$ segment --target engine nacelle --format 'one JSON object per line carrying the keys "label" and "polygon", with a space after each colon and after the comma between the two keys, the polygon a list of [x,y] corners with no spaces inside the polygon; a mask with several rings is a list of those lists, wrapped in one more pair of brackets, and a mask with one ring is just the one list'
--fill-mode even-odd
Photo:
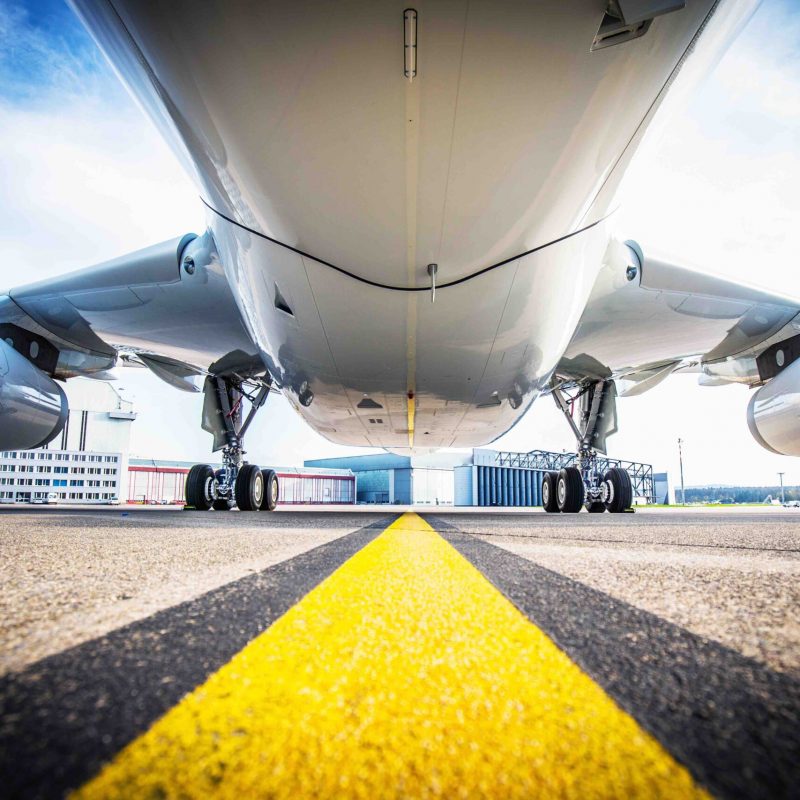
{"label": "engine nacelle", "polygon": [[0,450],[17,449],[30,449],[42,446],[52,440],[63,430],[68,414],[68,403],[65,393],[57,383],[0,338]]}
{"label": "engine nacelle", "polygon": [[796,360],[758,390],[751,399],[748,406],[747,417],[748,425],[753,436],[763,447],[775,453],[792,456],[800,456],[800,360]]}

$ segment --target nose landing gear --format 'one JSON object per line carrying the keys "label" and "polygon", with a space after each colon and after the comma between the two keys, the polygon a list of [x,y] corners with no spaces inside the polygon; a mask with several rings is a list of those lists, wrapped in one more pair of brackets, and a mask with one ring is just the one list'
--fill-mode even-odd
{"label": "nose landing gear", "polygon": [[[222,450],[223,467],[215,472],[208,464],[194,465],[187,476],[185,491],[186,509],[223,511],[237,507],[242,511],[275,510],[279,495],[278,477],[273,470],[263,470],[244,461],[245,452],[243,445],[244,436],[257,412],[265,403],[272,383],[267,379],[245,381],[237,378],[224,378],[209,376],[206,380],[202,427],[214,436],[214,451]],[[242,406],[244,398],[250,402],[251,408],[246,418],[242,422]]]}

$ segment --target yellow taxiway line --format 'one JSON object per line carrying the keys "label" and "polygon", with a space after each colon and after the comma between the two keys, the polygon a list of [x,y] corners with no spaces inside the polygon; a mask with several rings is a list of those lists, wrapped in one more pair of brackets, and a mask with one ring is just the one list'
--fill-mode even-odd
{"label": "yellow taxiway line", "polygon": [[336,798],[602,798],[707,797],[685,769],[478,572],[416,514],[405,514],[341,567],[130,745],[76,794],[80,798],[135,797]]}

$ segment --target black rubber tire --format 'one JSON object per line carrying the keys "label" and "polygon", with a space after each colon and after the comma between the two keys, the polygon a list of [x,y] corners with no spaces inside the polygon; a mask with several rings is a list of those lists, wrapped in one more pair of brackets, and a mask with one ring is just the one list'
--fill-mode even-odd
{"label": "black rubber tire", "polygon": [[261,510],[266,511],[274,511],[277,505],[279,494],[279,484],[277,475],[272,469],[266,469],[262,471],[264,489],[261,506]]}
{"label": "black rubber tire", "polygon": [[557,488],[557,498],[559,510],[563,513],[578,513],[583,506],[584,502],[584,487],[581,474],[577,467],[565,467],[558,473]]}
{"label": "black rubber tire", "polygon": [[212,506],[215,511],[228,511],[232,509],[234,505],[233,501],[229,498],[218,498],[214,500]]}
{"label": "black rubber tire", "polygon": [[236,504],[240,511],[260,511],[264,493],[264,480],[261,470],[257,465],[245,464],[238,472],[235,484],[235,494]]}
{"label": "black rubber tire", "polygon": [[632,485],[630,477],[626,470],[618,467],[615,467],[608,470],[605,474],[603,480],[608,485],[608,492],[609,496],[605,503],[607,510],[611,513],[622,513],[628,510],[632,505],[633,496],[632,491]]}
{"label": "black rubber tire", "polygon": [[185,490],[186,507],[206,511],[210,509],[214,500],[213,491],[214,472],[211,466],[206,464],[199,464],[192,467],[187,476]]}
{"label": "black rubber tire", "polygon": [[601,501],[597,501],[586,504],[586,510],[590,513],[601,513],[605,512],[606,508],[605,504]]}
{"label": "black rubber tire", "polygon": [[557,481],[558,473],[550,471],[545,473],[542,482],[542,506],[547,513],[559,513],[557,501],[557,489],[556,485]]}

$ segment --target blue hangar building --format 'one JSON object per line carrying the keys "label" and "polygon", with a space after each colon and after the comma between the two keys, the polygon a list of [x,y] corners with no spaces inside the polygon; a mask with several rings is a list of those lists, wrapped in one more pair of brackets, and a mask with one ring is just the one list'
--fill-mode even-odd
{"label": "blue hangar building", "polygon": [[[574,454],[537,450],[527,453],[505,452],[486,449],[405,456],[388,453],[310,460],[303,462],[306,467],[350,470],[356,475],[356,502],[372,504],[529,507],[541,505],[541,484],[545,470],[558,470],[575,462]],[[655,496],[652,466],[647,464],[603,458],[611,466],[621,466],[627,469],[632,479],[635,499],[641,502],[654,502]]]}

